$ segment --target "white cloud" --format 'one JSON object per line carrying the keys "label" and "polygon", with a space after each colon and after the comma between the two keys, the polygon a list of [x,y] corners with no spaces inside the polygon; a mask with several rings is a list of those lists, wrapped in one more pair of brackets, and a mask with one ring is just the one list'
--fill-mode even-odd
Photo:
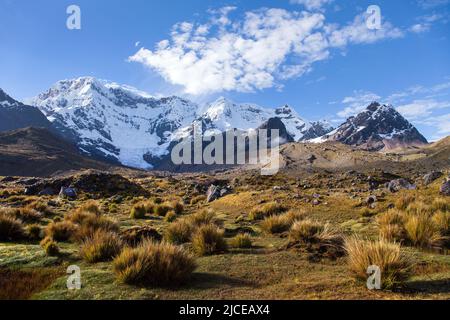
{"label": "white cloud", "polygon": [[381,98],[380,96],[374,93],[366,91],[355,91],[353,96],[345,97],[342,102],[346,106],[345,109],[337,113],[338,116],[342,118],[347,118],[356,114],[366,109],[369,104],[375,101],[379,101]]}
{"label": "white cloud", "polygon": [[392,24],[386,21],[382,25],[380,30],[372,30],[368,28],[366,22],[367,14],[365,13],[355,17],[353,22],[342,28],[336,25],[329,26],[330,37],[329,38],[331,47],[344,47],[351,43],[357,44],[368,43],[372,43],[389,38],[393,39],[403,37],[404,33],[398,28],[393,27]]}
{"label": "white cloud", "polygon": [[403,105],[397,107],[397,111],[399,111],[402,115],[411,120],[414,120],[428,116],[430,116],[434,110],[448,108],[450,107],[450,101],[437,101],[433,99],[424,99],[420,100],[415,100],[410,103]]}
{"label": "white cloud", "polygon": [[249,92],[273,87],[280,88],[280,81],[300,76],[311,70],[313,63],[330,58],[332,48],[344,49],[351,44],[371,43],[387,38],[396,38],[402,35],[401,31],[386,22],[381,30],[370,30],[366,27],[363,15],[357,16],[353,22],[342,28],[337,25],[326,25],[324,14],[318,13],[289,11],[281,9],[262,9],[245,13],[243,20],[233,20],[228,16],[236,7],[227,7],[209,12],[212,16],[209,22],[205,24],[182,22],[174,26],[170,38],[159,42],[154,50],[143,48],[129,58],[130,61],[139,62],[160,74],[168,83],[182,87],[186,94],[199,95],[227,91]]}
{"label": "white cloud", "polygon": [[427,9],[433,8],[444,5],[450,3],[450,0],[417,0],[418,3],[422,8]]}
{"label": "white cloud", "polygon": [[410,26],[410,31],[414,32],[415,33],[422,33],[427,32],[429,31],[431,27],[430,24],[424,24],[418,23],[420,24],[416,24],[411,27]]}
{"label": "white cloud", "polygon": [[293,4],[299,4],[305,6],[306,9],[309,10],[322,10],[324,6],[329,4],[333,2],[335,0],[291,0],[290,2]]}

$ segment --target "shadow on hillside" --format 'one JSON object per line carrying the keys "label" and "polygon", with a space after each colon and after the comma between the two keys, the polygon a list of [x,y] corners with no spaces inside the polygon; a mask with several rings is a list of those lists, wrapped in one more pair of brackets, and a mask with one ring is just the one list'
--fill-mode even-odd
{"label": "shadow on hillside", "polygon": [[191,281],[186,285],[190,288],[203,289],[210,289],[224,287],[224,286],[229,287],[254,287],[257,285],[253,282],[244,279],[234,278],[227,276],[217,274],[205,273],[194,273],[192,276]]}
{"label": "shadow on hillside", "polygon": [[407,285],[408,289],[414,292],[426,293],[435,294],[446,294],[450,293],[450,279],[443,279],[439,280],[433,280],[425,281],[427,280],[415,281],[409,282]]}

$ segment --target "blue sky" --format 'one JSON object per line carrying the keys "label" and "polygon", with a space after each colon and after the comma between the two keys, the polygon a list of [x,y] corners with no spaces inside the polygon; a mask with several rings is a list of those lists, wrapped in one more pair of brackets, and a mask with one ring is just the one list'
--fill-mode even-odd
{"label": "blue sky", "polygon": [[[329,119],[335,125],[373,100],[391,103],[419,128],[432,141],[450,134],[450,0],[349,0],[263,0],[259,1],[241,0],[167,0],[163,1],[133,0],[129,1],[41,0],[0,0],[0,87],[18,99],[32,97],[47,89],[58,80],[88,75],[134,86],[155,95],[181,95],[201,103],[225,96],[238,102],[253,102],[270,108],[289,103],[307,120]],[[378,31],[367,28],[365,13],[369,5],[379,5],[383,23]],[[81,30],[68,30],[66,9],[71,3],[81,7]]]}

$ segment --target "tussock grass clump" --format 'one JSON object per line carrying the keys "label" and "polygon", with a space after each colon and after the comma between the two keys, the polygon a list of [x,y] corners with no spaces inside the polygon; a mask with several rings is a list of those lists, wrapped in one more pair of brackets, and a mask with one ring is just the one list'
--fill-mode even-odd
{"label": "tussock grass clump", "polygon": [[216,216],[214,212],[210,210],[201,210],[190,216],[185,219],[192,225],[192,226],[197,227],[208,224],[218,224],[218,221],[216,220]]}
{"label": "tussock grass clump", "polygon": [[380,237],[388,241],[397,242],[404,242],[407,238],[407,234],[404,226],[405,220],[405,214],[397,209],[392,209],[377,217],[377,221],[380,233]]}
{"label": "tussock grass clump", "polygon": [[408,206],[406,209],[406,213],[414,215],[418,215],[427,214],[431,215],[432,214],[432,210],[431,206],[428,205],[421,201],[417,201],[408,205]]}
{"label": "tussock grass clump", "polygon": [[10,241],[23,239],[25,235],[25,231],[23,225],[21,221],[13,217],[0,212],[0,241]]}
{"label": "tussock grass clump", "polygon": [[117,234],[111,232],[99,230],[94,233],[94,235],[86,239],[82,244],[80,250],[80,254],[84,260],[90,263],[95,263],[100,262],[109,261],[119,254],[122,248],[123,244],[121,240]]}
{"label": "tussock grass clump", "polygon": [[27,205],[27,208],[36,210],[37,211],[43,214],[52,214],[52,211],[48,205],[49,204],[41,200],[37,200]]}
{"label": "tussock grass clump", "polygon": [[83,221],[80,225],[77,231],[75,236],[75,240],[82,241],[87,238],[92,236],[95,232],[99,230],[112,232],[114,233],[118,233],[120,228],[116,222],[106,217],[100,216],[92,215],[83,220]]}
{"label": "tussock grass clump", "polygon": [[383,239],[375,241],[362,240],[353,236],[345,241],[345,249],[348,255],[348,266],[350,270],[358,279],[367,280],[367,271],[368,267],[374,265],[379,267],[381,271],[382,289],[390,289],[402,283],[410,277],[413,265],[410,259],[401,249],[399,244],[392,243]]}
{"label": "tussock grass clump", "polygon": [[437,229],[444,236],[450,236],[450,212],[437,211],[432,218],[433,222],[435,225]]}
{"label": "tussock grass clump", "polygon": [[198,195],[200,196],[196,196],[191,199],[190,203],[191,205],[195,205],[201,202],[202,202],[206,201],[207,197],[204,195]]}
{"label": "tussock grass clump", "polygon": [[57,241],[61,241],[62,242],[70,240],[75,234],[77,231],[77,226],[71,222],[69,221],[63,221],[61,222],[53,222],[48,225],[45,230],[45,234],[49,237]]}
{"label": "tussock grass clump", "polygon": [[143,203],[136,203],[132,208],[130,214],[130,218],[133,219],[145,219],[145,218],[147,211],[146,205]]}
{"label": "tussock grass clump", "polygon": [[163,217],[173,208],[169,205],[171,204],[164,203],[163,204],[159,204],[155,205],[154,209],[154,213],[158,216]]}
{"label": "tussock grass clump", "polygon": [[289,236],[291,241],[305,243],[318,242],[318,238],[320,234],[324,229],[324,225],[320,222],[314,221],[308,219],[308,220],[299,221],[293,224],[293,226],[291,227]]}
{"label": "tussock grass clump", "polygon": [[437,229],[433,221],[431,216],[427,213],[422,212],[421,214],[408,215],[404,225],[407,235],[408,240],[413,246],[422,247],[439,247],[444,239]]}
{"label": "tussock grass clump", "polygon": [[40,242],[40,245],[44,250],[47,256],[57,256],[60,254],[60,250],[58,245],[51,237],[47,236]]}
{"label": "tussock grass clump", "polygon": [[295,222],[298,221],[304,220],[306,216],[306,213],[302,211],[289,211],[288,213],[280,215],[276,215],[270,216],[265,218],[261,224],[261,228],[266,232],[270,234],[275,234],[282,233],[288,231]]}
{"label": "tussock grass clump", "polygon": [[397,199],[395,203],[395,208],[399,210],[406,210],[408,206],[416,200],[416,196],[415,196],[411,194],[401,194]]}
{"label": "tussock grass clump", "polygon": [[29,223],[38,222],[42,219],[43,215],[39,212],[33,209],[28,207],[23,207],[25,208],[4,208],[0,209],[0,213],[11,216],[25,223]]}
{"label": "tussock grass clump", "polygon": [[298,221],[293,224],[290,230],[289,234],[289,238],[291,243],[313,244],[318,244],[326,246],[338,248],[342,245],[344,240],[342,235],[337,229],[332,228],[330,224],[323,224],[319,222],[306,219],[307,220]]}
{"label": "tussock grass clump", "polygon": [[93,200],[91,200],[84,202],[78,209],[79,211],[91,213],[97,215],[101,215],[102,211],[101,212],[100,206],[98,202]]}
{"label": "tussock grass clump", "polygon": [[261,224],[261,228],[266,232],[270,234],[274,234],[281,233],[288,231],[291,225],[289,221],[283,216],[271,216],[264,219]]}
{"label": "tussock grass clump", "polygon": [[33,240],[37,240],[41,239],[42,230],[40,226],[41,225],[35,224],[31,224],[33,225],[29,225],[26,227],[26,231],[29,238]]}
{"label": "tussock grass clump", "polygon": [[118,280],[124,283],[140,285],[169,286],[179,286],[187,281],[196,267],[194,258],[186,252],[180,247],[166,243],[156,243],[147,240],[136,248],[126,248],[114,259],[113,264],[114,272]]}
{"label": "tussock grass clump", "polygon": [[212,224],[200,226],[194,233],[192,237],[192,246],[195,252],[199,255],[211,255],[211,254],[223,252],[227,250],[227,246],[226,242],[224,238],[224,232],[216,226]]}
{"label": "tussock grass clump", "polygon": [[182,203],[178,201],[175,201],[171,203],[171,205],[172,209],[176,215],[182,215],[184,211],[184,207],[183,203]]}
{"label": "tussock grass clump", "polygon": [[177,216],[177,214],[173,211],[169,211],[166,215],[164,219],[167,222],[172,222],[176,220]]}
{"label": "tussock grass clump", "polygon": [[232,240],[231,238],[231,246],[235,248],[251,248],[252,246],[252,238],[250,234],[246,233],[236,235]]}
{"label": "tussock grass clump", "polygon": [[252,220],[259,220],[269,216],[278,215],[288,210],[285,206],[284,206],[275,202],[271,202],[257,208],[255,208],[250,212],[249,217]]}
{"label": "tussock grass clump", "polygon": [[435,198],[432,203],[431,206],[433,212],[441,211],[444,212],[450,212],[450,200],[448,200],[445,198],[439,197],[441,198]]}
{"label": "tussock grass clump", "polygon": [[190,222],[185,219],[181,219],[170,224],[167,228],[164,235],[165,240],[171,243],[176,244],[182,244],[190,241],[191,236],[194,229],[194,226]]}

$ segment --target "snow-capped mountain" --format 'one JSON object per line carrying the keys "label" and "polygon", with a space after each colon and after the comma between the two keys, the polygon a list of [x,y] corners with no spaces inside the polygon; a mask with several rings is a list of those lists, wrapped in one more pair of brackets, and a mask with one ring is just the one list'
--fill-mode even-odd
{"label": "snow-capped mountain", "polygon": [[305,131],[303,137],[299,140],[301,141],[305,141],[319,137],[321,137],[329,133],[335,129],[333,127],[328,121],[324,120],[323,121],[319,121],[311,122],[311,125],[308,130]]}
{"label": "snow-capped mountain", "polygon": [[337,141],[364,149],[374,151],[387,150],[401,147],[416,146],[426,144],[427,140],[420,134],[418,130],[390,105],[382,105],[376,102],[372,102],[365,110],[354,117],[350,117],[346,122],[333,131],[322,137],[311,140],[313,142]]}
{"label": "snow-capped mountain", "polygon": [[170,97],[158,99],[130,87],[88,77],[71,80],[60,81],[47,91],[32,99],[31,103],[39,108],[62,134],[74,140],[81,150],[92,155],[110,159],[132,167],[143,168],[151,168],[150,164],[144,160],[144,155],[162,156],[168,153],[172,133],[178,129],[189,125],[197,116],[198,106],[186,100],[176,97]]}
{"label": "snow-capped mountain", "polygon": [[295,141],[299,141],[303,136],[304,132],[308,130],[311,126],[308,122],[302,119],[292,108],[287,105],[276,109],[264,108],[258,105],[248,103],[238,104],[222,97],[214,102],[206,106],[206,111],[202,114],[198,120],[201,120],[206,130],[210,129],[215,129],[222,132],[233,128],[243,130],[255,129],[272,118],[279,118],[284,124],[289,134]]}
{"label": "snow-capped mountain", "polygon": [[143,168],[151,168],[154,159],[161,158],[169,154],[172,143],[191,134],[194,121],[201,121],[204,130],[215,129],[222,132],[232,128],[243,130],[255,129],[274,117],[280,118],[286,127],[288,133],[295,141],[299,141],[311,125],[300,117],[289,105],[276,109],[264,108],[254,104],[238,104],[224,98],[220,98],[214,102],[201,107],[194,103],[178,97],[156,98],[131,87],[89,77],[76,79],[60,81],[47,91],[30,100],[30,104],[38,107],[52,123],[59,133],[75,142],[82,151],[90,155],[109,159],[132,167]]}
{"label": "snow-capped mountain", "polygon": [[28,127],[36,127],[49,128],[51,125],[49,121],[46,118],[37,108],[29,106],[17,101],[12,98],[1,89],[0,90],[0,132],[18,129]]}

